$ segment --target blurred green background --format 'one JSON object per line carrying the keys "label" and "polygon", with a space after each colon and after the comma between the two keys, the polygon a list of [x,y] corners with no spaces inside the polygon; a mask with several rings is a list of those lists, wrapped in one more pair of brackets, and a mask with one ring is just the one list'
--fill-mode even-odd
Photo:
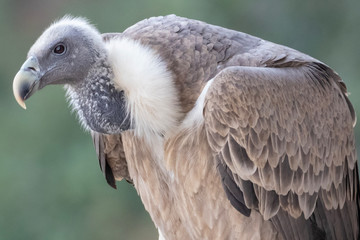
{"label": "blurred green background", "polygon": [[[54,20],[66,14],[86,16],[103,32],[111,32],[122,31],[138,21],[151,16],[171,14],[197,19],[248,33],[278,43],[286,45],[311,55],[333,67],[343,78],[351,92],[350,99],[358,113],[360,112],[360,0],[331,0],[275,1],[261,0],[248,1],[242,0],[155,0],[151,1],[145,0],[60,1],[50,0],[0,0],[0,109],[1,113],[0,158],[0,239],[77,239],[157,239],[157,232],[134,189],[125,182],[118,183],[118,191],[108,187],[100,171],[90,136],[81,129],[74,116],[68,109],[64,96],[64,90],[59,86],[51,86],[39,92],[27,102],[28,110],[24,111],[16,103],[12,95],[12,79],[25,59],[28,49],[45,28]],[[360,123],[355,127],[358,144],[360,139]]]}

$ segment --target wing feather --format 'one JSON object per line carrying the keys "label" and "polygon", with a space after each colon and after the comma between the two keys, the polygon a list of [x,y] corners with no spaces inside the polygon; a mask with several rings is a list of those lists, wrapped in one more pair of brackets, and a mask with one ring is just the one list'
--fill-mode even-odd
{"label": "wing feather", "polygon": [[103,173],[108,184],[112,187],[116,189],[116,185],[115,180],[122,180],[124,177],[127,182],[132,183],[127,167],[127,164],[124,151],[123,146],[121,135],[109,135],[91,131],[91,134],[96,152],[99,162],[100,168]]}
{"label": "wing feather", "polygon": [[104,175],[108,184],[112,187],[116,189],[115,179],[112,171],[108,164],[107,157],[104,151],[105,145],[104,147],[103,135],[100,133],[91,130],[91,134],[96,152],[96,153],[98,157],[100,168]]}

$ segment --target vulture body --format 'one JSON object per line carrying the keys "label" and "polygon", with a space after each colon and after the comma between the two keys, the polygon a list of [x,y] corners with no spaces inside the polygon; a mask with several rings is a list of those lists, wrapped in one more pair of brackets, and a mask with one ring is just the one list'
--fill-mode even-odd
{"label": "vulture body", "polygon": [[101,34],[83,18],[65,17],[48,28],[30,49],[27,60],[15,77],[13,85],[16,99],[25,108],[24,101],[36,91],[50,84],[65,84],[69,100],[85,129],[91,132],[101,168],[109,185],[116,187],[115,180],[125,179],[133,183],[163,239],[359,239],[359,180],[353,128],[356,120],[354,109],[348,99],[346,86],[336,72],[320,61],[290,48],[269,42],[250,35],[197,21],[171,15],[143,20],[121,33]]}

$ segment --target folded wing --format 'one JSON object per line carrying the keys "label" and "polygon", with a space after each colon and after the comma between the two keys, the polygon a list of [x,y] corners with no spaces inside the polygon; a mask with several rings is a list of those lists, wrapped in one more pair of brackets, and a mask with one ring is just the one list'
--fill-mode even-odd
{"label": "folded wing", "polygon": [[[355,122],[355,113],[346,95],[346,89],[338,75],[325,65],[313,62],[294,67],[273,68],[267,67],[230,67],[219,73],[208,91],[205,102],[204,115],[208,141],[216,157],[219,170],[227,196],[234,207],[247,216],[250,210],[259,211],[266,219],[270,219],[281,228],[285,228],[284,220],[277,217],[284,216],[295,224],[301,219],[305,224],[307,219],[315,218],[313,214],[316,208],[323,207],[322,215],[326,215],[328,211],[337,211],[328,220],[341,213],[341,209],[347,209],[351,212],[343,216],[341,229],[353,239],[359,228],[354,223],[358,217],[359,205],[359,185],[356,162],[356,152],[353,129]],[[319,230],[335,236],[340,233],[328,233],[326,225],[312,221]]]}

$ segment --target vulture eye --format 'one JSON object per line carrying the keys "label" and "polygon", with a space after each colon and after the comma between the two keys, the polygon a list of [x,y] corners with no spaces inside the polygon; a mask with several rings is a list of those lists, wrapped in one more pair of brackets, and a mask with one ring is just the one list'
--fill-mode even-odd
{"label": "vulture eye", "polygon": [[64,44],[58,44],[58,46],[57,44],[53,50],[53,53],[57,55],[61,55],[65,53],[66,52],[66,48]]}

